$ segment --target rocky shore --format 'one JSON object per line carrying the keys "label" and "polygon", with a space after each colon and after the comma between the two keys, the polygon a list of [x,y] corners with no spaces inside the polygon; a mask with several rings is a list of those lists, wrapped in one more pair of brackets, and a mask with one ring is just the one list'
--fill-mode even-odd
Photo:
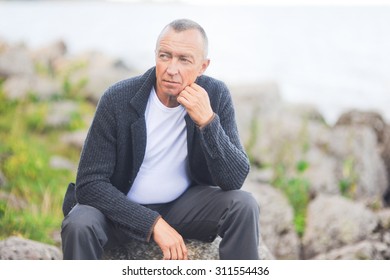
{"label": "rocky shore", "polygon": [[[319,111],[309,104],[289,104],[282,100],[279,88],[275,82],[264,82],[259,84],[230,87],[236,109],[236,117],[241,137],[252,163],[251,173],[242,188],[253,193],[260,205],[261,213],[260,223],[262,244],[259,248],[263,259],[390,259],[390,196],[389,192],[390,164],[390,127],[379,113],[374,112],[352,111],[343,113],[335,125],[328,125]],[[121,61],[96,52],[69,55],[64,42],[55,42],[48,46],[32,50],[22,44],[13,45],[0,40],[0,84],[7,100],[18,100],[33,97],[36,103],[43,101],[50,104],[43,118],[45,128],[59,128],[69,126],[74,116],[84,109],[77,100],[81,98],[95,106],[104,90],[112,83],[141,72],[129,68]],[[12,236],[0,241],[0,259],[61,259],[60,240],[57,232],[57,247]],[[0,200],[10,207],[22,207],[26,203],[7,191],[8,178],[4,169],[0,165]],[[61,144],[81,150],[87,131],[88,125],[81,129],[65,132],[59,137]],[[193,259],[216,258],[218,240],[207,246],[195,244]],[[125,247],[112,251],[106,258],[124,258],[133,259],[145,257],[142,253],[149,248],[141,244],[134,255]],[[51,168],[58,169],[75,170],[78,163],[69,158],[53,154],[50,161]],[[91,121],[94,112],[81,115],[86,124]],[[158,250],[152,249],[147,258],[160,258]],[[59,192],[65,192],[65,186],[59,186]]]}

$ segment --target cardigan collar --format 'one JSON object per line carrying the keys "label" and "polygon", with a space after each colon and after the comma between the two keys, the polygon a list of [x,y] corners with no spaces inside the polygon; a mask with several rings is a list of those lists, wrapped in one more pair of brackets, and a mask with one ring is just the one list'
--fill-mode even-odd
{"label": "cardigan collar", "polygon": [[146,72],[142,75],[141,80],[143,81],[141,86],[130,102],[132,106],[137,112],[139,116],[143,116],[145,112],[149,96],[153,86],[155,85],[156,81],[156,76],[155,67],[152,67]]}

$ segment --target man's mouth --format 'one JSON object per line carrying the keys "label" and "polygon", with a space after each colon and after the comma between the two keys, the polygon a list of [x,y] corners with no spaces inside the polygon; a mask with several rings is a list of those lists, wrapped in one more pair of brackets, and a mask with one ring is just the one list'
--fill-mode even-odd
{"label": "man's mouth", "polygon": [[168,80],[164,80],[162,81],[170,84],[181,84],[178,82]]}

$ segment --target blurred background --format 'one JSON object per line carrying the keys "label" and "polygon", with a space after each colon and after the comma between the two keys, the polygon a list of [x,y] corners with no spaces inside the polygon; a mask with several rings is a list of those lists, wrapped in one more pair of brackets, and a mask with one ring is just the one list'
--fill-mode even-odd
{"label": "blurred background", "polygon": [[207,31],[210,38],[210,57],[212,61],[208,74],[218,77],[229,83],[257,83],[264,80],[275,80],[280,86],[283,97],[288,100],[315,103],[330,122],[334,122],[340,113],[346,109],[354,108],[373,109],[383,113],[389,120],[390,114],[385,106],[390,103],[390,29],[390,7],[382,6],[270,5],[271,1],[261,6],[260,1],[226,1],[151,1],[113,1],[10,1],[2,2],[0,8],[0,36],[8,42],[24,42],[32,47],[38,47],[59,39],[64,41],[72,54],[84,50],[99,50],[124,60],[129,66],[142,71],[153,65],[155,39],[164,25],[174,19],[181,17],[191,18],[202,24]]}
{"label": "blurred background", "polygon": [[[390,6],[383,1],[381,6],[365,3],[360,5],[340,4],[328,5],[315,0],[309,3],[279,1],[157,0],[98,0],[92,1],[0,1],[0,241],[14,235],[60,246],[59,230],[62,218],[61,203],[67,184],[74,181],[80,152],[99,97],[110,84],[121,79],[142,73],[154,65],[154,49],[157,36],[166,24],[177,18],[190,18],[201,24],[208,34],[211,64],[206,74],[227,82],[237,106],[237,115],[240,132],[255,171],[251,182],[266,183],[279,188],[287,194],[293,217],[287,228],[293,227],[295,247],[288,253],[279,252],[277,241],[270,241],[273,229],[263,237],[276,258],[309,258],[330,251],[338,246],[354,244],[371,238],[370,232],[349,242],[344,240],[324,248],[311,248],[315,233],[308,228],[307,212],[310,204],[321,193],[341,196],[363,204],[367,211],[387,210],[386,196],[388,185],[389,148],[390,94]],[[371,130],[364,135],[364,129],[340,131],[334,128],[342,122],[349,124],[356,122],[368,124]],[[340,121],[340,116],[352,110],[363,113],[352,116]],[[285,123],[280,120],[292,120],[300,116],[298,124]],[[380,256],[385,259],[390,256],[389,249]],[[366,258],[374,258],[374,252]]]}

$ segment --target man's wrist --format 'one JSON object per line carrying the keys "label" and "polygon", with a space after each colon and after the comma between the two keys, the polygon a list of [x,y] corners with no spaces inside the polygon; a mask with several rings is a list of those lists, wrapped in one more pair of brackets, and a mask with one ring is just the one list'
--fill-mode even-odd
{"label": "man's wrist", "polygon": [[199,129],[202,129],[212,122],[215,117],[215,113],[213,112],[212,116],[208,119],[208,121],[201,125],[197,125]]}

